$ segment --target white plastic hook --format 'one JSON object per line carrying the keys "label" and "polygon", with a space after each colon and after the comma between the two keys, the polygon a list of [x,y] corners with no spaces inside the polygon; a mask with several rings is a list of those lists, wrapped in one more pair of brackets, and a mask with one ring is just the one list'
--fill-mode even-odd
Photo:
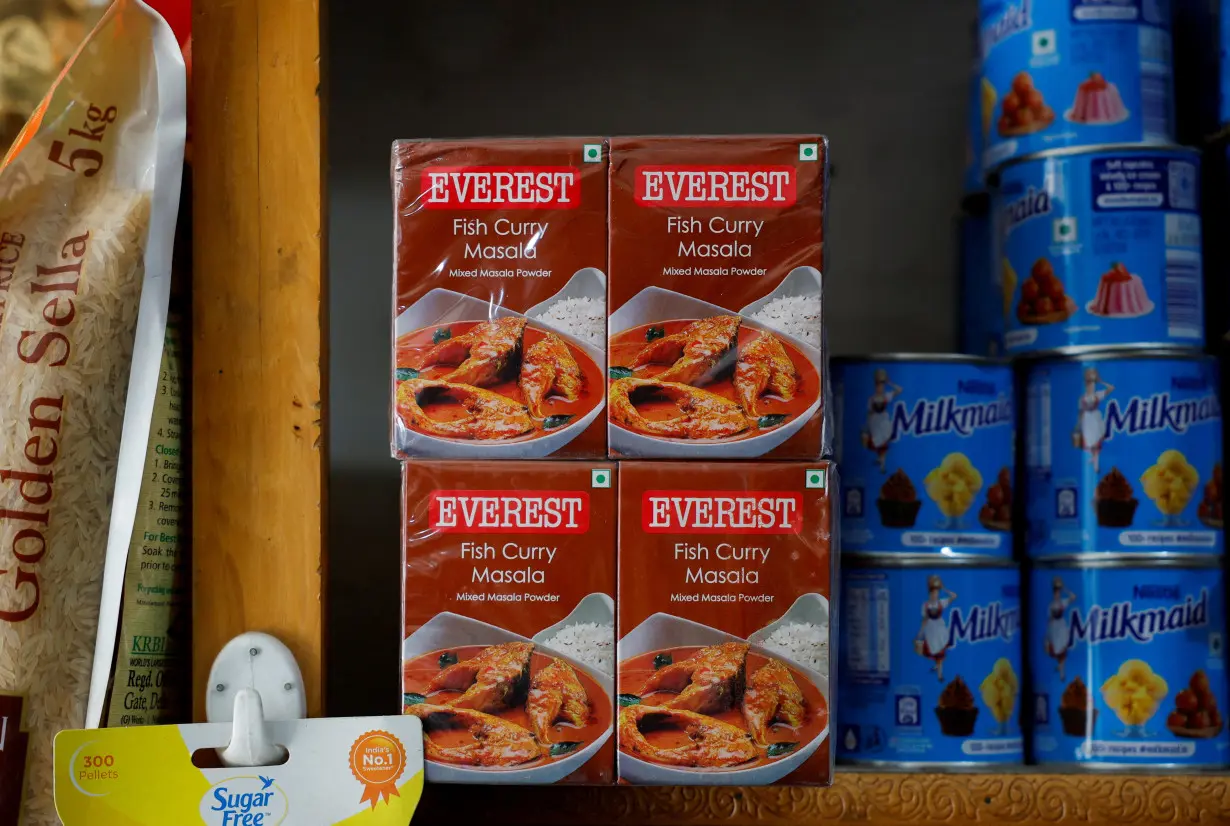
{"label": "white plastic hook", "polygon": [[232,735],[229,745],[217,750],[220,760],[229,767],[252,767],[276,764],[285,760],[287,750],[269,737],[266,721],[303,719],[306,715],[306,700],[301,673],[293,655],[285,645],[268,634],[252,632],[237,636],[222,649],[211,668],[206,703],[206,717],[209,722],[233,722]]}
{"label": "white plastic hook", "polygon": [[227,747],[218,751],[219,758],[227,767],[256,767],[280,764],[287,756],[287,750],[271,740],[267,732],[260,693],[250,688],[239,689],[235,698],[231,741]]}

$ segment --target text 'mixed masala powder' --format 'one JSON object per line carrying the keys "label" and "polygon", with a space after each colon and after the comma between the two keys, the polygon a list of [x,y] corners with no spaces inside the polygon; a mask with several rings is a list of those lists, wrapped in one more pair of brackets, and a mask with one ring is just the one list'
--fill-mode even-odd
{"label": "text 'mixed masala powder'", "polygon": [[612,463],[506,462],[495,468],[471,463],[419,461],[403,464],[404,625],[402,689],[404,711],[422,718],[428,779],[434,782],[551,784],[556,783],[608,784],[614,781],[613,706],[614,697],[616,472]]}
{"label": "text 'mixed masala powder'", "polygon": [[830,696],[831,607],[836,563],[832,506],[837,478],[831,461],[805,463],[706,463],[626,462],[621,465],[619,519],[618,763],[621,781],[634,784],[825,785],[831,782]]}

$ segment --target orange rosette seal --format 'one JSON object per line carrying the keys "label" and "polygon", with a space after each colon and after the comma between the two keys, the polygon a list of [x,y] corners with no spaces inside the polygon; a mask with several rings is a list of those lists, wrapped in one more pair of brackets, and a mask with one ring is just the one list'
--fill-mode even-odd
{"label": "orange rosette seal", "polygon": [[392,796],[399,795],[396,783],[405,771],[407,763],[407,754],[404,746],[393,734],[377,730],[365,733],[356,740],[350,751],[350,765],[353,776],[365,787],[361,802],[370,802],[373,810],[381,799],[386,801]]}

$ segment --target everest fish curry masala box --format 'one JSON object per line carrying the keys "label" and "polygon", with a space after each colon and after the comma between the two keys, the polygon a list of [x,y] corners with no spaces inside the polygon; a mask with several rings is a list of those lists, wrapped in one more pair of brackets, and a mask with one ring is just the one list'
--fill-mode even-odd
{"label": "everest fish curry masala box", "polygon": [[616,486],[614,465],[602,463],[510,462],[494,465],[417,461],[403,464],[404,624],[402,691],[404,711],[423,719],[427,778],[433,782],[550,784],[558,782],[596,784],[614,783],[614,623]]}
{"label": "everest fish curry masala box", "polygon": [[392,147],[394,206],[394,356],[392,444],[393,455],[468,459],[605,458],[605,425],[600,414],[605,400],[606,234],[606,161],[601,139],[552,138],[460,141],[400,141]]}
{"label": "everest fish curry masala box", "polygon": [[834,579],[832,504],[836,479],[832,463],[627,463],[621,464],[619,525],[618,764],[622,782],[652,785],[763,785],[771,783],[825,785],[831,782],[830,713],[830,601]]}
{"label": "everest fish curry masala box", "polygon": [[611,454],[630,458],[813,458],[826,455],[821,287],[827,172],[827,142],[821,136],[763,136],[759,137],[619,138],[611,139],[610,185],[608,421]]}

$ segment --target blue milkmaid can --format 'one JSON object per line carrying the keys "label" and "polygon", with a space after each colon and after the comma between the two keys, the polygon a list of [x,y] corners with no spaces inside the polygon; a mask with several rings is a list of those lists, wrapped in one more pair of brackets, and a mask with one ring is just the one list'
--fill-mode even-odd
{"label": "blue milkmaid can", "polygon": [[992,208],[996,213],[995,263],[1011,297],[1004,342],[1008,354],[1067,353],[1111,347],[1165,345],[1201,347],[1204,335],[1199,177],[1201,156],[1194,150],[1183,148],[1104,147],[1095,151],[1050,153],[1013,162],[998,173]]}
{"label": "blue milkmaid can", "polygon": [[1222,554],[1224,549],[1222,489],[1222,440],[1218,367],[1213,357],[1181,352],[1157,350],[1040,361],[1030,365],[1025,381],[1025,436],[1027,552],[1034,559],[1081,554]]}
{"label": "blue milkmaid can", "polygon": [[967,197],[985,191],[986,177],[983,165],[983,157],[991,123],[986,111],[982,105],[984,83],[980,62],[975,61],[969,73],[968,88],[969,95],[967,105],[966,154],[963,178],[963,192]]}
{"label": "blue milkmaid can", "polygon": [[966,153],[963,177],[963,194],[967,197],[986,192],[986,181],[983,158],[991,124],[989,112],[982,104],[983,90],[980,37],[977,21],[973,21],[969,30],[971,62],[967,86],[968,94],[966,112]]}
{"label": "blue milkmaid can", "polygon": [[1010,159],[1052,149],[1115,143],[1170,143],[1174,141],[1170,3],[1153,0],[980,0],[980,41],[986,90],[981,103],[991,124],[983,165],[989,170]]}
{"label": "blue milkmaid can", "polygon": [[1223,124],[1230,123],[1230,0],[1219,0],[1219,65],[1220,69],[1219,78],[1219,104],[1218,111],[1220,120]]}
{"label": "blue milkmaid can", "polygon": [[984,198],[981,203],[976,199],[971,199],[971,209],[960,217],[960,308],[960,348],[963,353],[980,356],[997,356],[1000,352],[1003,335],[1005,299],[996,273],[992,272],[992,229]]}
{"label": "blue milkmaid can", "polygon": [[1020,583],[1018,569],[1004,560],[970,559],[956,562],[931,555],[890,559],[844,554],[839,657],[839,697],[836,728],[839,762],[916,769],[1018,763],[1024,759],[1020,718],[1023,712]]}
{"label": "blue milkmaid can", "polygon": [[1111,768],[1138,765],[1183,769],[1220,768],[1230,763],[1230,740],[1223,717],[1227,696],[1224,644],[1225,620],[1222,571],[1218,559],[1182,557],[1128,560],[1109,558],[1037,565],[1032,572],[1029,596],[1028,642],[1032,676],[1033,758],[1037,764]]}
{"label": "blue milkmaid can", "polygon": [[846,484],[843,488],[841,519],[843,551],[870,553],[927,553],[1011,557],[1012,549],[1014,412],[1013,377],[1009,365],[981,357],[929,355],[881,355],[832,361],[839,436],[838,457]]}

